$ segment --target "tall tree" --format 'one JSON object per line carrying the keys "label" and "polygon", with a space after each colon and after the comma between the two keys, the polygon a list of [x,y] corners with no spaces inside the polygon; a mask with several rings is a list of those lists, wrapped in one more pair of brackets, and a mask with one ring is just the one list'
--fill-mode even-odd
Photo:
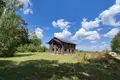
{"label": "tall tree", "polygon": [[0,0],[0,18],[2,14],[5,6],[5,2],[2,0]]}
{"label": "tall tree", "polygon": [[25,21],[22,19],[21,18],[21,17],[16,14],[16,11],[20,9],[21,7],[22,9],[21,5],[18,0],[3,0],[4,3],[5,1],[5,6],[3,7],[3,11],[1,15],[0,22],[0,32],[1,30],[0,35],[0,56],[13,56],[14,52],[15,52],[15,48],[20,44],[24,44],[24,42],[27,42],[28,38],[28,32],[26,28],[24,27],[27,25]]}
{"label": "tall tree", "polygon": [[38,39],[36,34],[34,33],[36,32],[32,32],[31,34],[30,32],[30,44],[32,44],[36,46],[41,46],[42,44],[42,43],[41,39]]}
{"label": "tall tree", "polygon": [[111,43],[111,45],[112,51],[117,53],[120,54],[120,31],[113,39]]}

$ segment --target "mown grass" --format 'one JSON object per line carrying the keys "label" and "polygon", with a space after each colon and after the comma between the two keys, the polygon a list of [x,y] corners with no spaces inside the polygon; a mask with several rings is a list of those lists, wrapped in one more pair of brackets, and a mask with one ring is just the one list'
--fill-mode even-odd
{"label": "mown grass", "polygon": [[86,54],[84,53],[72,55],[50,55],[52,54],[45,52],[47,53],[18,53],[14,56],[16,57],[4,58],[0,58],[0,80],[119,80],[120,78],[120,63],[116,61],[111,57],[104,54],[98,53],[88,53]]}
{"label": "mown grass", "polygon": [[0,60],[9,60],[18,62],[32,60],[42,60],[40,59],[44,60],[42,59],[47,60],[58,60],[58,62],[63,63],[65,62],[70,63],[77,63],[78,61],[79,59],[79,61],[82,60],[83,57],[79,57],[78,59],[77,55],[54,55],[48,52],[40,53],[36,52],[38,53],[31,53],[27,52],[29,53],[19,53],[15,54],[15,56],[14,57],[4,58],[0,58]]}
{"label": "mown grass", "polygon": [[120,55],[117,55],[116,58],[119,59],[120,59]]}

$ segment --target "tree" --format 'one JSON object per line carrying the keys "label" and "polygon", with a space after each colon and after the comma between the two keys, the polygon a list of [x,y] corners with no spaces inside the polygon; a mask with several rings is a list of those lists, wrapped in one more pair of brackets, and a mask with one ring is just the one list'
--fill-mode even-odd
{"label": "tree", "polygon": [[27,42],[28,38],[28,32],[26,28],[24,27],[27,25],[25,21],[22,19],[21,18],[21,17],[16,14],[16,11],[20,9],[21,7],[21,6],[18,0],[3,0],[1,1],[5,2],[5,4],[3,8],[2,6],[3,11],[0,18],[0,32],[1,30],[0,35],[0,56],[13,56],[14,52],[15,52],[15,48],[20,44],[25,44],[23,43]]}
{"label": "tree", "polygon": [[5,6],[5,2],[2,0],[0,0],[0,18],[2,14]]}
{"label": "tree", "polygon": [[113,39],[111,43],[111,45],[112,51],[117,53],[120,54],[120,31]]}
{"label": "tree", "polygon": [[36,32],[32,32],[31,34],[30,32],[30,43],[36,46],[41,46],[42,44],[42,43],[41,39],[38,39],[35,33]]}
{"label": "tree", "polygon": [[17,48],[17,51],[20,52],[46,52],[48,49],[44,46],[42,44],[41,38],[40,40],[35,33],[36,32],[32,32],[30,33],[29,34],[29,43],[21,45]]}

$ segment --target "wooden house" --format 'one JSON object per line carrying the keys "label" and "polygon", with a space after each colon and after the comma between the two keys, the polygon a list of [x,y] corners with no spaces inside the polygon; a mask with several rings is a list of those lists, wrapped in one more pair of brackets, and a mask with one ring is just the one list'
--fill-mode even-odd
{"label": "wooden house", "polygon": [[50,52],[56,54],[71,54],[75,53],[76,44],[66,40],[59,38],[54,37],[53,39],[52,39],[48,42],[49,46]]}

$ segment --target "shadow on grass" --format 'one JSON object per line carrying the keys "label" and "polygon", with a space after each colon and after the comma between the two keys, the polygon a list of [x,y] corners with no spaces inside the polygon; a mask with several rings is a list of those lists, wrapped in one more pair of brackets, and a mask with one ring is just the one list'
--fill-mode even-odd
{"label": "shadow on grass", "polygon": [[6,61],[2,60],[4,61],[0,61],[0,80],[59,80],[57,79],[62,80],[119,80],[120,78],[120,67],[119,65],[115,65],[107,67],[106,67],[102,64],[96,63],[92,63],[92,62],[87,64],[75,63],[59,63],[59,62],[55,60],[51,61],[47,60],[34,60],[22,62],[19,65],[15,62],[10,61]]}
{"label": "shadow on grass", "polygon": [[15,54],[14,57],[22,57],[31,56],[35,54]]}

